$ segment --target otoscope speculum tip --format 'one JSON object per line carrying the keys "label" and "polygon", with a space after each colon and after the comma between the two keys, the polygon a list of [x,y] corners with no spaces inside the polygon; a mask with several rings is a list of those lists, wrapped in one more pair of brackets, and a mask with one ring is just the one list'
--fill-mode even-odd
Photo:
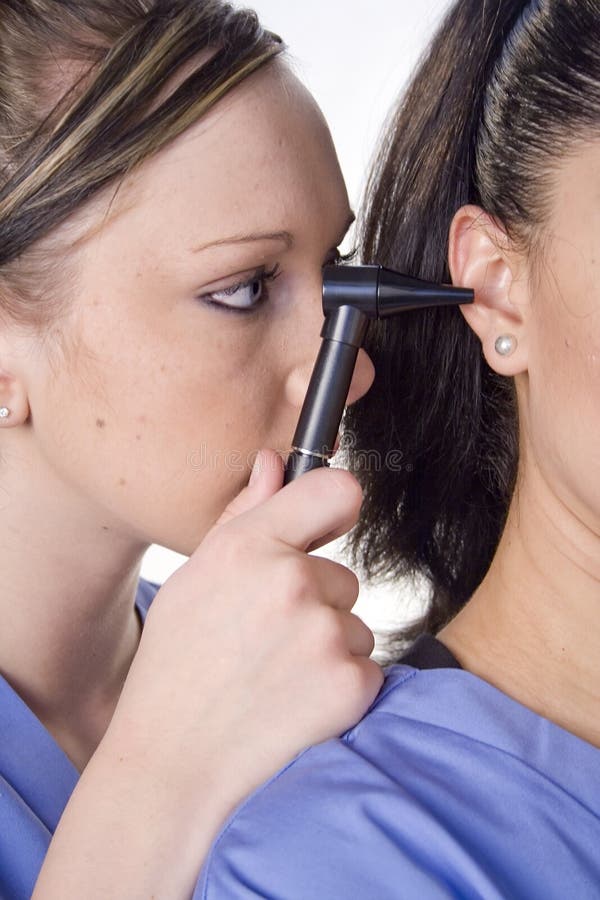
{"label": "otoscope speculum tip", "polygon": [[414,309],[473,303],[475,294],[472,290],[417,279],[381,266],[370,265],[366,266],[329,266],[324,269],[323,288],[323,311],[326,316],[343,306],[351,306],[359,310],[371,319],[384,318]]}

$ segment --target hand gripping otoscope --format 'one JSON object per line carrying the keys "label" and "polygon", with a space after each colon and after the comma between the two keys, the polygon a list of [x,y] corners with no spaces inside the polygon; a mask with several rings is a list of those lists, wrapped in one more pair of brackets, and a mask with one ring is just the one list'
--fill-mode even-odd
{"label": "hand gripping otoscope", "polygon": [[372,266],[328,266],[324,269],[323,292],[323,308],[325,319],[321,334],[323,340],[293,440],[292,451],[285,465],[284,486],[312,469],[328,466],[340,426],[359,350],[363,344],[371,320],[385,318],[415,309],[472,303],[475,297],[472,290],[425,282],[376,265]]}

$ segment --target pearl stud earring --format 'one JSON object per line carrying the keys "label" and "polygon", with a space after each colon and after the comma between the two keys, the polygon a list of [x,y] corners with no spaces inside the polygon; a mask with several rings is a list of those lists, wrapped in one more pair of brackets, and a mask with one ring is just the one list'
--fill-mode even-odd
{"label": "pearl stud earring", "polygon": [[0,407],[0,418],[5,418],[10,414],[10,410],[6,407],[2,407],[1,409]]}
{"label": "pearl stud earring", "polygon": [[495,349],[499,355],[507,357],[513,354],[517,347],[517,339],[511,335],[502,335],[496,340]]}

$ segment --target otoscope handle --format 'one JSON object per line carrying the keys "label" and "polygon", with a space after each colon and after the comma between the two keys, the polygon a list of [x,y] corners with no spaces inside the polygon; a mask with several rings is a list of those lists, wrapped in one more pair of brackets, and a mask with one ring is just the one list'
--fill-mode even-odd
{"label": "otoscope handle", "polygon": [[284,486],[312,469],[327,466],[334,447],[345,405],[358,353],[358,348],[324,338],[317,358],[299,421],[292,443],[292,452],[286,463],[284,479]]}
{"label": "otoscope handle", "polygon": [[333,450],[347,399],[358,354],[368,328],[368,319],[359,311],[347,305],[326,318],[321,333],[322,341],[296,431],[292,443],[292,453],[286,464],[284,485],[312,469],[327,466]]}
{"label": "otoscope handle", "polygon": [[284,485],[289,483],[295,480],[302,475],[317,468],[324,468],[329,466],[328,460],[323,457],[305,453],[298,450],[293,450],[288,459],[285,466]]}

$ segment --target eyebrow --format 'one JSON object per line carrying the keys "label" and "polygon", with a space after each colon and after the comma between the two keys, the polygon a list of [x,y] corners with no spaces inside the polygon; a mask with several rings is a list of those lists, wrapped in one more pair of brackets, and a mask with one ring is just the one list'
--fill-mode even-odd
{"label": "eyebrow", "polygon": [[191,252],[198,253],[214,247],[266,241],[279,241],[285,243],[288,249],[292,247],[294,242],[291,233],[285,231],[270,233],[260,233],[234,236],[207,243],[191,249]]}
{"label": "eyebrow", "polygon": [[[191,249],[191,252],[198,253],[214,247],[229,245],[233,245],[269,241],[278,241],[284,243],[289,250],[294,246],[294,240],[292,234],[287,231],[281,231],[279,232],[259,233],[238,235],[225,238],[210,242]],[[338,243],[341,243],[346,234],[356,219],[355,213],[352,210],[344,227],[343,233]]]}

